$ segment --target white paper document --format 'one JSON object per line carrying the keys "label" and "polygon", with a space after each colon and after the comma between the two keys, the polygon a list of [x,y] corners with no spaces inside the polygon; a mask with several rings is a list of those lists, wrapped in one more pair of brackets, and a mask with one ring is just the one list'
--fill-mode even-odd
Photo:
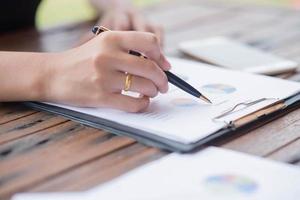
{"label": "white paper document", "polygon": [[[158,136],[182,143],[187,144],[193,143],[225,127],[227,123],[259,109],[297,93],[300,91],[300,84],[275,78],[222,69],[212,66],[175,58],[169,58],[172,65],[172,72],[176,74],[196,88],[206,96],[213,101],[212,106],[171,85],[168,93],[157,97],[152,100],[148,109],[142,113],[128,113],[111,109],[80,108],[60,105],[55,105],[65,108],[116,122],[120,124],[142,130]],[[232,109],[236,104],[240,104],[232,115],[217,120],[213,119],[228,110]],[[256,104],[249,106],[244,106],[260,99]]]}
{"label": "white paper document", "polygon": [[109,182],[82,193],[27,194],[16,195],[12,200],[74,200],[78,199],[91,200],[107,199],[112,200],[195,200],[203,199],[206,200],[295,200],[299,199],[300,193],[300,171],[299,167],[294,166],[271,161],[244,154],[218,148],[211,147],[197,153],[188,155],[172,154],[153,162],[143,166]]}

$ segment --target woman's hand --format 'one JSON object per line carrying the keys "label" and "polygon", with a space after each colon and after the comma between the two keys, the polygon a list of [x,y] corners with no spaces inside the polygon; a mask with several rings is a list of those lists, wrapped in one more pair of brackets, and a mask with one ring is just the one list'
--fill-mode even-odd
{"label": "woman's hand", "polygon": [[[105,32],[81,46],[62,53],[58,53],[54,59],[54,65],[48,69],[49,75],[47,79],[47,85],[45,97],[46,101],[56,102],[86,107],[105,107],[118,109],[130,112],[139,112],[146,108],[149,104],[149,97],[155,97],[159,92],[164,93],[168,90],[167,78],[163,70],[170,70],[170,65],[162,53],[159,43],[159,39],[155,35],[150,33],[132,32],[118,32],[112,31]],[[133,75],[130,91],[136,92],[141,94],[141,98],[136,98],[121,94],[124,87],[126,76],[125,72],[129,73]],[[149,59],[142,58],[128,54],[128,50],[134,50],[145,54]]]}
{"label": "woman's hand", "polygon": [[[99,20],[96,25],[103,26],[107,28],[112,30],[123,31],[134,31],[149,32],[154,34],[158,37],[160,45],[162,46],[164,38],[163,37],[163,31],[162,27],[151,23],[132,5],[127,5],[128,3],[123,4],[119,5],[118,3],[115,5],[105,6],[104,2],[98,0],[94,0],[93,5],[98,9],[101,14],[101,18]],[[81,38],[81,44],[93,38],[93,34],[89,32]],[[105,1],[108,5],[110,1]],[[100,9],[102,5],[105,9]]]}
{"label": "woman's hand", "polygon": [[132,30],[145,32],[149,32],[153,33],[157,36],[160,41],[160,43],[163,42],[163,31],[161,27],[153,24],[146,20],[136,9],[132,8],[123,9],[121,8],[112,8],[112,9],[105,11],[104,14],[100,20],[98,24],[106,27],[113,30],[122,30],[127,31]]}

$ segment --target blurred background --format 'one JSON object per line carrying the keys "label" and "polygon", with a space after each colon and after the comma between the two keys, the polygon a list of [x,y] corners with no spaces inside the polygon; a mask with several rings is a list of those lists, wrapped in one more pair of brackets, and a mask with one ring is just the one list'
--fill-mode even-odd
{"label": "blurred background", "polygon": [[[36,22],[38,27],[42,29],[59,25],[60,24],[69,23],[91,19],[95,17],[95,13],[93,9],[89,5],[88,0],[43,0],[43,2],[38,9]],[[243,2],[247,3],[260,4],[272,6],[278,6],[291,7],[300,10],[300,0],[229,0],[232,1]],[[164,1],[173,1],[171,0],[134,0],[134,2],[137,6],[142,7],[163,2]],[[219,0],[222,1],[227,1],[225,0]]]}

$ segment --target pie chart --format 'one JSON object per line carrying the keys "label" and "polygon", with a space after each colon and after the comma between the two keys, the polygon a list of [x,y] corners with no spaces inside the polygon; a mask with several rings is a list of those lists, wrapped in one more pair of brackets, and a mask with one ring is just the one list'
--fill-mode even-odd
{"label": "pie chart", "polygon": [[232,93],[236,91],[236,88],[232,86],[223,84],[208,84],[203,86],[202,85],[202,90],[208,93],[215,94],[228,94]]}
{"label": "pie chart", "polygon": [[258,189],[258,185],[251,179],[247,177],[236,175],[226,174],[216,175],[210,176],[205,179],[205,185],[211,192],[222,195],[229,195],[240,194],[247,195],[255,193]]}
{"label": "pie chart", "polygon": [[172,104],[177,107],[192,107],[200,105],[198,103],[198,102],[192,99],[186,98],[174,98],[176,99],[171,100],[171,104]]}

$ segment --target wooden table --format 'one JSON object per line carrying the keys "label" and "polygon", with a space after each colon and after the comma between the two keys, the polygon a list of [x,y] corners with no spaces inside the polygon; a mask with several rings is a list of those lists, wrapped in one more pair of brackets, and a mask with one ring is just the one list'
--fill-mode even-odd
{"label": "wooden table", "polygon": [[[78,191],[87,189],[100,184],[130,170],[167,154],[167,152],[140,144],[129,138],[116,136],[109,133],[84,126],[59,116],[33,110],[16,103],[2,103],[0,107],[0,199],[9,199],[11,195],[18,192],[65,191]],[[183,57],[176,48],[180,41],[196,38],[202,38],[219,35],[225,35],[253,45],[259,48],[300,62],[300,12],[284,8],[268,7],[262,7],[208,0],[175,0],[164,3],[158,6],[148,8],[144,11],[152,20],[162,23],[166,31],[166,51],[168,55]],[[300,110],[296,110],[287,115],[249,133],[226,139],[213,144],[222,147],[294,164],[300,166]],[[81,34],[90,30],[91,24],[86,23],[64,26],[39,33],[33,30],[26,30],[0,36],[0,50],[56,51],[69,48],[77,41]],[[299,79],[299,75],[288,75],[289,78]]]}

